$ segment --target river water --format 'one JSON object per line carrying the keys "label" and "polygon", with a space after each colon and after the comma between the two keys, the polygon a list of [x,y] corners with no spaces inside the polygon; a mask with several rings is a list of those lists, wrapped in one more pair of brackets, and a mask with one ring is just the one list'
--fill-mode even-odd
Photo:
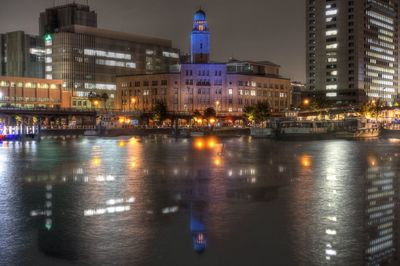
{"label": "river water", "polygon": [[173,139],[164,137],[124,138],[84,139],[69,141],[50,141],[0,144],[0,265],[275,265],[400,265],[399,204],[400,140],[287,142],[268,140],[257,140],[246,137],[231,139]]}

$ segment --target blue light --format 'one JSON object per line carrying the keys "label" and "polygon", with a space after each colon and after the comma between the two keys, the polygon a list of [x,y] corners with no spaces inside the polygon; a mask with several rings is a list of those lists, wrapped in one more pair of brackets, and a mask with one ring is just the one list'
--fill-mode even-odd
{"label": "blue light", "polygon": [[206,15],[204,11],[200,9],[200,10],[197,11],[194,16],[194,20],[197,21],[205,21],[206,19]]}
{"label": "blue light", "polygon": [[194,18],[193,29],[191,35],[191,47],[192,63],[207,63],[209,59],[210,49],[210,34],[206,18],[204,11],[200,10],[195,13]]}

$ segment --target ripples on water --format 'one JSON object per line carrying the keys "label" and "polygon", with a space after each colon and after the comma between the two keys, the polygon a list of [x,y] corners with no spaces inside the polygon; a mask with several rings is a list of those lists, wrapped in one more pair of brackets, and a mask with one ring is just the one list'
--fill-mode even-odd
{"label": "ripples on water", "polygon": [[243,138],[222,140],[214,139],[178,140],[166,138],[122,138],[118,139],[83,139],[78,141],[7,143],[0,143],[0,265],[279,265],[374,265],[383,264],[398,265],[399,235],[398,229],[399,213],[399,192],[400,140],[362,142],[340,141],[298,142],[281,142]]}

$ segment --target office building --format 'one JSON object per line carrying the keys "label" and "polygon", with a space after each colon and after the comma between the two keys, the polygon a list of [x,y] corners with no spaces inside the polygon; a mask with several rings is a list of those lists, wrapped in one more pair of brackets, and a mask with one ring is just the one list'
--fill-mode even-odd
{"label": "office building", "polygon": [[[104,107],[113,108],[116,88],[115,81],[116,76],[152,73],[164,73],[168,71],[179,63],[179,50],[172,48],[172,43],[168,40],[101,29],[94,27],[98,23],[92,23],[97,16],[87,7],[73,4],[59,8],[61,9],[67,8],[71,13],[80,18],[80,24],[68,25],[75,21],[64,23],[54,31],[47,31],[44,36],[46,56],[45,61],[45,78],[50,79],[60,79],[64,81],[63,86],[65,90],[72,91],[72,106],[79,108],[91,108],[91,102],[88,98],[89,93],[93,92],[100,96],[106,93],[109,99]],[[80,12],[81,8],[86,16]]]}
{"label": "office building", "polygon": [[187,112],[200,111],[212,107],[220,114],[233,114],[241,115],[243,110],[244,106],[255,104],[260,101],[268,101],[273,111],[282,111],[288,109],[291,103],[291,93],[290,80],[282,77],[279,73],[280,66],[267,61],[241,61],[232,59],[227,63],[220,63],[210,62],[210,35],[205,13],[202,9],[194,14],[194,25],[191,37],[191,62],[181,64],[177,71],[159,74],[134,75],[117,77],[117,92],[115,105],[117,109],[128,110],[142,110],[147,111],[151,110],[157,101],[164,101],[169,111]]}
{"label": "office building", "polygon": [[306,0],[306,37],[307,83],[308,89],[318,94],[323,93],[326,100],[341,103],[361,103],[365,101],[379,98],[391,104],[396,100],[399,90],[398,59],[398,22],[399,16],[398,1],[392,0],[328,0],[324,1],[312,0]]}
{"label": "office building", "polygon": [[41,37],[26,34],[22,31],[17,31],[1,34],[0,35],[0,76],[8,76],[29,77],[44,78],[44,57],[45,59],[44,43]]}

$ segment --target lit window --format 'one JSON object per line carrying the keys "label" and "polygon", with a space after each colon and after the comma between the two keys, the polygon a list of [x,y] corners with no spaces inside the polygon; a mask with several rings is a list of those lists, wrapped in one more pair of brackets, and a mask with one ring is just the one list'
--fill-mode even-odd
{"label": "lit window", "polygon": [[339,86],[335,85],[327,85],[326,88],[326,90],[337,90],[337,87]]}
{"label": "lit window", "polygon": [[326,12],[326,16],[332,16],[337,14],[338,12],[338,10],[336,9],[330,9],[332,10],[327,10]]}
{"label": "lit window", "polygon": [[337,43],[332,43],[334,44],[330,44],[326,45],[326,49],[335,49],[339,46],[338,45]]}
{"label": "lit window", "polygon": [[326,36],[334,36],[338,34],[338,31],[336,30],[328,30],[330,31],[326,31]]}

